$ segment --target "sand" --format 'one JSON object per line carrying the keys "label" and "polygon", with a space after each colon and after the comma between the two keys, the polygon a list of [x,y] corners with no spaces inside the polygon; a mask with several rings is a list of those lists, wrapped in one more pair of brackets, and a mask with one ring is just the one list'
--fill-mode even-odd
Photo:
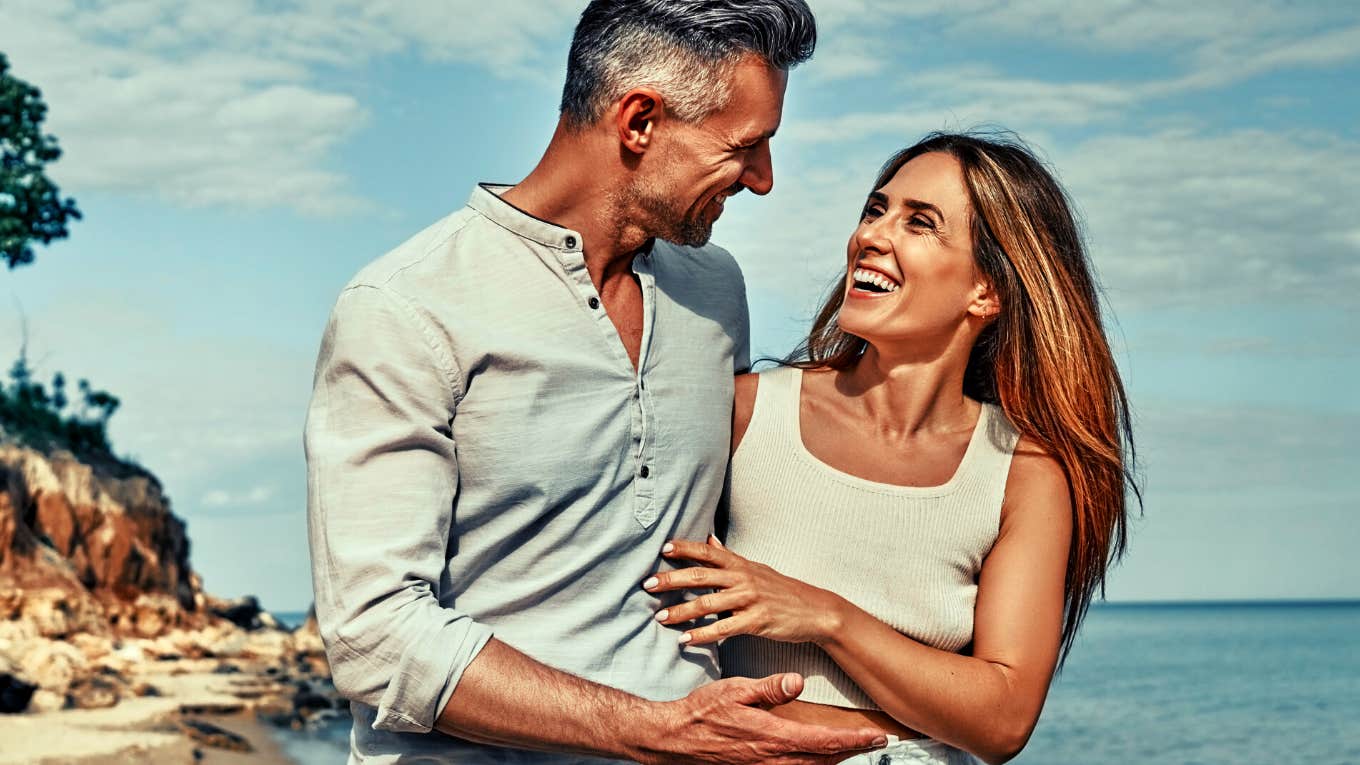
{"label": "sand", "polygon": [[[206,746],[191,740],[177,728],[181,705],[242,705],[242,699],[232,693],[242,684],[264,679],[247,676],[216,674],[190,662],[167,662],[162,671],[137,675],[154,686],[164,695],[126,699],[111,708],[92,710],[65,710],[36,714],[0,715],[0,764],[51,765],[74,762],[83,765],[135,765],[143,763],[207,763],[211,765],[230,765],[234,763],[292,763],[252,712],[183,715],[214,724],[246,738],[256,750],[248,754]],[[202,752],[202,759],[194,759],[195,748]]]}

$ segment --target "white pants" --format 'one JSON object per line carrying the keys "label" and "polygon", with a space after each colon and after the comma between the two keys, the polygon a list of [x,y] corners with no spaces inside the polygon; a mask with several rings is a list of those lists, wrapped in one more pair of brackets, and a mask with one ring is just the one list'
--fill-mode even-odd
{"label": "white pants", "polygon": [[880,749],[852,757],[843,761],[840,765],[978,765],[979,761],[966,752],[932,739],[900,739],[896,736],[888,735],[888,745]]}

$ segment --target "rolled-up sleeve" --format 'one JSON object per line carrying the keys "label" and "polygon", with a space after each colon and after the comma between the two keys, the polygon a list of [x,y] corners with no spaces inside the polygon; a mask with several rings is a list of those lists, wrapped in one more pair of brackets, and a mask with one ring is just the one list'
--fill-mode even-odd
{"label": "rolled-up sleeve", "polygon": [[440,604],[439,589],[448,551],[456,548],[451,537],[458,473],[451,425],[461,384],[451,349],[441,345],[420,314],[401,296],[378,286],[351,286],[338,298],[322,341],[304,436],[308,469],[308,526],[317,616],[336,686],[345,697],[376,708],[375,730],[428,733],[459,678],[491,636],[491,630],[460,611]]}

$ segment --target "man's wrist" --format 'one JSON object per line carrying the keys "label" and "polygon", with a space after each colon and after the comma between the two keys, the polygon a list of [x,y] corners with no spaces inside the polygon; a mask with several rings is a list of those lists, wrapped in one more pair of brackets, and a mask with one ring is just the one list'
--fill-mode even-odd
{"label": "man's wrist", "polygon": [[624,709],[607,732],[611,746],[610,750],[621,758],[640,763],[655,763],[664,760],[659,756],[663,749],[662,743],[669,729],[665,722],[674,711],[674,703],[661,703],[638,698]]}

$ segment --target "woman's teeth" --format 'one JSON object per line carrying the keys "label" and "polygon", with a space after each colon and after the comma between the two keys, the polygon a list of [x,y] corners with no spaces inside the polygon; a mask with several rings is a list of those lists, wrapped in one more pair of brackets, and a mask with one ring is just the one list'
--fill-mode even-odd
{"label": "woman's teeth", "polygon": [[890,293],[898,290],[899,285],[887,277],[875,271],[860,268],[853,271],[852,276],[856,287],[867,288],[871,291]]}

